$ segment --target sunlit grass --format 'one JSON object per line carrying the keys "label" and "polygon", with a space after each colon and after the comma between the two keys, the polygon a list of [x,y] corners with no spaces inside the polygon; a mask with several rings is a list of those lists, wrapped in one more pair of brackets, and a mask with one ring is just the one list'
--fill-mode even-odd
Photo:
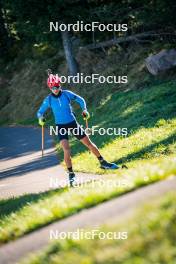
{"label": "sunlit grass", "polygon": [[[176,83],[173,81],[162,84],[151,86],[141,90],[125,92],[115,92],[113,96],[108,96],[97,109],[89,107],[89,111],[93,114],[89,122],[90,127],[93,126],[102,127],[106,129],[109,127],[116,128],[127,128],[128,132],[127,137],[105,135],[101,136],[97,133],[93,136],[89,137],[96,143],[105,159],[120,164],[124,163],[132,167],[140,161],[169,155],[176,154],[176,88],[175,90]],[[109,173],[99,169],[99,164],[96,159],[79,141],[72,139],[71,144],[74,171],[98,173]],[[57,147],[60,160],[63,160],[63,153],[58,143]],[[76,117],[80,117],[78,113]]]}
{"label": "sunlit grass", "polygon": [[[66,188],[62,190],[50,191],[46,193],[29,196],[24,196],[11,199],[0,201],[0,244],[14,239],[45,225],[68,216],[86,208],[90,207],[144,185],[158,181],[170,176],[176,175],[176,162],[174,157],[176,153],[176,97],[175,82],[169,82],[169,83],[147,88],[140,91],[116,92],[113,96],[109,96],[95,111],[92,125],[104,126],[105,128],[112,127],[128,127],[129,134],[126,138],[114,136],[110,137],[106,136],[101,137],[97,135],[93,136],[93,141],[99,146],[102,154],[108,160],[121,164],[126,163],[130,169],[126,170],[113,170],[114,176],[107,174],[113,171],[108,172],[100,169],[98,162],[85,148],[79,141],[71,140],[74,170],[78,171],[91,172],[103,174],[102,178],[106,181],[106,184],[101,185],[99,180],[93,184],[89,184],[71,189]],[[124,186],[108,185],[107,180],[117,181],[127,179],[128,184]],[[62,150],[58,148],[59,159],[62,159]]]}
{"label": "sunlit grass", "polygon": [[[176,252],[175,241],[176,237],[175,233],[176,227],[176,216],[175,212],[176,194],[172,192],[161,198],[156,199],[142,207],[131,219],[124,219],[123,223],[114,225],[110,224],[103,227],[95,228],[106,234],[109,232],[127,232],[128,238],[124,240],[110,239],[99,239],[98,234],[95,239],[86,239],[78,240],[68,239],[55,241],[43,251],[35,255],[28,256],[22,263],[31,264],[47,263],[56,264],[66,263],[76,263],[105,264],[109,263],[111,264],[115,263],[120,264],[134,264],[163,263],[172,264],[176,263]],[[92,230],[90,229],[85,229],[84,232]]]}
{"label": "sunlit grass", "polygon": [[[172,119],[174,120],[170,120],[160,127],[146,128],[142,128],[129,136],[125,138],[118,138],[106,144],[101,148],[101,152],[103,156],[110,161],[120,164],[126,163],[130,167],[135,167],[140,161],[152,159],[155,157],[160,157],[176,153],[176,119]],[[73,157],[74,167],[76,171],[88,171],[96,173],[100,173],[105,172],[100,169],[97,160],[88,152],[83,152]],[[114,171],[114,172],[118,174],[118,171]]]}
{"label": "sunlit grass", "polygon": [[[103,178],[107,183],[102,185],[101,181],[96,181],[82,186],[78,186],[74,188],[66,188],[62,190],[51,191],[43,194],[44,195],[38,194],[39,197],[35,197],[30,201],[28,203],[26,197],[21,197],[7,200],[7,205],[5,200],[0,202],[0,210],[3,209],[3,213],[0,219],[0,243],[4,243],[8,241],[12,240],[40,227],[75,213],[82,209],[90,207],[117,196],[144,185],[155,182],[176,174],[176,161],[174,157],[161,158],[160,156],[157,160],[143,164],[139,164],[138,168],[134,168],[127,170],[119,170],[117,175],[107,175]],[[107,184],[109,179],[112,184]],[[9,211],[8,206],[12,209]],[[27,201],[23,203],[23,199]],[[22,205],[18,206],[19,202]],[[6,211],[6,204],[7,208],[7,214]]]}

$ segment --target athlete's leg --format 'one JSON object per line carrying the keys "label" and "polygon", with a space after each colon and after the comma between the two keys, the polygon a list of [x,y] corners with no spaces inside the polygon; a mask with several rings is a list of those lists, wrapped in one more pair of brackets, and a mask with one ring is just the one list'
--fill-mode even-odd
{"label": "athlete's leg", "polygon": [[73,184],[75,180],[75,175],[72,168],[71,153],[70,147],[69,145],[69,141],[66,139],[62,139],[60,142],[61,145],[64,152],[64,160],[68,170],[69,176],[69,180],[70,186],[73,186]]}
{"label": "athlete's leg", "polygon": [[86,146],[97,158],[101,157],[100,153],[97,147],[89,138],[85,133],[85,132],[78,123],[74,121],[71,128],[72,130],[71,129],[72,134]]}
{"label": "athlete's leg", "polygon": [[115,163],[111,163],[106,161],[101,155],[99,149],[97,147],[90,139],[85,133],[83,129],[81,128],[80,127],[78,123],[77,123],[74,125],[78,128],[78,132],[79,132],[77,135],[73,133],[77,139],[78,139],[93,153],[98,159],[100,163],[101,168],[108,169],[117,169],[118,167]]}
{"label": "athlete's leg", "polygon": [[96,145],[90,140],[88,136],[85,136],[81,139],[80,140],[86,147],[87,145],[87,147],[97,158],[101,157],[101,155]]}
{"label": "athlete's leg", "polygon": [[84,144],[84,145],[88,147],[88,148],[98,159],[100,163],[100,167],[104,169],[115,169],[119,168],[115,163],[111,163],[106,161],[101,155],[98,148],[97,147],[89,138],[90,137],[86,136],[79,140]]}
{"label": "athlete's leg", "polygon": [[64,160],[66,165],[68,169],[71,168],[72,168],[71,153],[70,147],[69,145],[69,141],[66,139],[62,139],[60,142],[62,148],[64,152]]}

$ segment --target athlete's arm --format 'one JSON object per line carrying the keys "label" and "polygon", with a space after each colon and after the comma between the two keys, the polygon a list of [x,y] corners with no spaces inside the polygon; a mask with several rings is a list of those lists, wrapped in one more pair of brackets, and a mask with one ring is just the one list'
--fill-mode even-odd
{"label": "athlete's arm", "polygon": [[87,111],[86,103],[84,99],[85,98],[83,98],[80,96],[70,91],[65,91],[67,94],[70,100],[73,100],[77,102],[80,106],[83,111],[86,110]]}
{"label": "athlete's arm", "polygon": [[44,113],[47,111],[50,106],[49,101],[49,97],[46,97],[43,102],[38,111],[37,112],[37,117],[39,118],[43,117]]}

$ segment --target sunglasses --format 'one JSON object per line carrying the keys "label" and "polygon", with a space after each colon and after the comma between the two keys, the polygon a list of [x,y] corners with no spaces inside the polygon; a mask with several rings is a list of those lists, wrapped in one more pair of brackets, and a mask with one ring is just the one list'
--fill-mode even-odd
{"label": "sunglasses", "polygon": [[60,88],[60,86],[56,86],[58,87],[54,86],[50,89],[53,91],[59,90]]}

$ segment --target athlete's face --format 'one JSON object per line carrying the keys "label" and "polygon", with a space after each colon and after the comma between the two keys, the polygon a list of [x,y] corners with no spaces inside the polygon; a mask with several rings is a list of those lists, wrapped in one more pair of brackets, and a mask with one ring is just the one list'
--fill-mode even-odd
{"label": "athlete's face", "polygon": [[52,93],[56,95],[58,95],[61,87],[59,86],[57,87],[55,86],[51,88]]}

